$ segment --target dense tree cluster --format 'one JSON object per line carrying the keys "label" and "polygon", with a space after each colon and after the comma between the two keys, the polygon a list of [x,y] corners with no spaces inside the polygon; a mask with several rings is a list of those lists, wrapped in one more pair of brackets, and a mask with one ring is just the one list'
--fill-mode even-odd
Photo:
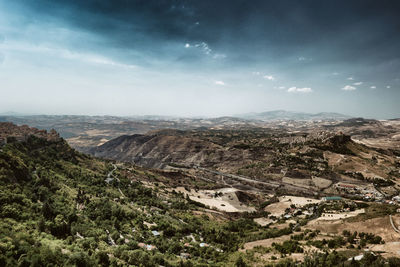
{"label": "dense tree cluster", "polygon": [[[136,265],[141,266],[223,266],[244,242],[263,238],[280,236],[291,232],[290,229],[269,229],[258,226],[248,215],[241,219],[218,222],[206,216],[195,216],[191,211],[199,208],[199,204],[176,192],[168,193],[155,184],[152,189],[140,182],[140,175],[147,177],[157,175],[143,170],[134,171],[138,179],[129,179],[122,175],[119,170],[115,170],[113,181],[105,182],[106,177],[113,169],[113,165],[108,162],[92,158],[74,151],[63,140],[49,141],[35,137],[29,137],[26,142],[14,142],[3,146],[0,152],[0,266],[43,266],[47,265],[110,266]],[[186,253],[190,258],[181,258],[181,253]],[[143,245],[152,245],[149,251]]]}

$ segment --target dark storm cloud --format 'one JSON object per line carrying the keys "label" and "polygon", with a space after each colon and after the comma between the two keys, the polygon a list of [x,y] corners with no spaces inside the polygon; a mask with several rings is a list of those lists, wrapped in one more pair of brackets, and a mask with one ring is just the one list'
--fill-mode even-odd
{"label": "dark storm cloud", "polygon": [[[309,112],[331,111],[362,115],[391,117],[398,116],[400,53],[400,1],[354,0],[291,0],[167,0],[102,0],[22,0],[0,1],[0,34],[7,38],[0,45],[4,61],[1,65],[2,86],[19,104],[20,96],[26,94],[23,88],[35,88],[38,106],[46,106],[52,112],[57,109],[50,105],[64,98],[52,92],[54,88],[71,100],[60,103],[70,113],[77,100],[85,101],[80,92],[88,94],[86,103],[81,105],[82,112],[88,109],[101,111],[108,105],[111,114],[141,112],[169,114],[237,114],[240,107],[244,112],[263,111],[271,108],[297,110]],[[12,101],[5,99],[0,105],[13,110]],[[30,105],[32,99],[26,99],[28,105],[20,104],[21,109]],[[98,98],[91,102],[93,96]]]}
{"label": "dark storm cloud", "polygon": [[47,20],[55,20],[61,23],[65,23],[70,26],[99,35],[112,46],[120,48],[141,48],[150,41],[159,40],[174,40],[181,39],[188,34],[190,23],[194,25],[195,21],[191,17],[191,12],[189,8],[184,6],[184,2],[180,1],[111,1],[52,1],[41,0],[37,1],[24,1],[23,6],[28,7],[28,12],[32,12],[30,17],[34,20],[42,19]]}
{"label": "dark storm cloud", "polygon": [[[260,55],[268,58],[287,57],[297,54],[318,59],[334,61],[378,62],[399,56],[400,36],[400,1],[394,1],[263,1],[234,0],[206,1],[171,1],[164,0],[154,1],[143,0],[129,1],[125,0],[95,1],[60,1],[41,0],[37,1],[22,1],[23,5],[31,10],[33,19],[49,18],[97,35],[112,48],[133,50],[134,49],[157,53],[161,56],[168,56],[171,49],[165,46],[165,42],[176,42],[187,43],[206,42],[213,49],[224,50],[235,55],[230,60],[246,58],[256,62]],[[182,54],[178,58],[191,60],[195,56]]]}
{"label": "dark storm cloud", "polygon": [[246,55],[251,58],[253,52],[269,57],[278,57],[299,53],[317,53],[316,57],[329,60],[364,61],[375,60],[379,61],[399,56],[400,36],[400,1],[249,1],[245,0],[231,1],[169,1],[165,0],[155,1],[144,0],[140,1],[51,1],[43,0],[39,1],[24,1],[23,4],[35,12],[86,31],[97,34],[113,48],[142,49],[157,52],[164,51],[164,41],[177,42],[205,42],[216,48]]}

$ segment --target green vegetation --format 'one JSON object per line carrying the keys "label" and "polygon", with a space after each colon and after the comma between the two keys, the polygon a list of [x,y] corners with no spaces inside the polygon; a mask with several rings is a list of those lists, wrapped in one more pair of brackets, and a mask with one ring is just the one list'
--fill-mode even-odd
{"label": "green vegetation", "polygon": [[294,253],[303,253],[303,249],[300,245],[298,241],[292,240],[287,240],[286,242],[285,240],[282,244],[278,244],[274,243],[271,245],[279,252],[283,255]]}
{"label": "green vegetation", "polygon": [[[384,242],[381,237],[366,233],[343,232],[342,236],[320,240],[314,239],[320,232],[308,230],[300,233],[300,228],[312,217],[307,217],[282,228],[261,227],[253,221],[254,217],[267,215],[262,208],[278,200],[273,198],[266,202],[258,202],[259,212],[227,216],[206,211],[207,207],[191,200],[182,193],[167,189],[167,184],[176,177],[183,180],[183,174],[145,169],[128,164],[116,166],[113,162],[96,159],[72,150],[64,140],[51,141],[31,136],[24,142],[12,142],[0,148],[0,266],[211,266],[250,266],[256,264],[269,264],[272,260],[276,266],[334,266],[364,264],[379,266],[384,260],[379,256],[368,254],[359,262],[347,261],[348,256],[333,250],[340,248],[347,248],[358,252],[368,244],[379,244]],[[365,207],[367,213],[347,220],[356,220],[391,214],[395,211],[393,206],[372,203]],[[257,248],[239,253],[244,243],[264,239],[280,237],[291,235],[291,239],[275,244],[268,248]],[[356,209],[362,205],[344,201],[322,203],[317,207],[316,215],[331,210]],[[295,253],[306,253],[306,246],[320,248],[320,253],[307,254],[303,264],[284,257]],[[311,164],[309,160],[296,162],[297,156],[286,156],[280,158],[290,166]],[[201,182],[186,179],[184,186],[196,188]],[[255,149],[256,145],[237,142],[240,149]],[[271,168],[265,164],[249,165],[249,170]],[[271,252],[276,254],[267,261],[259,256]],[[397,259],[391,259],[384,262],[390,266],[397,266]],[[232,135],[231,140],[242,140],[238,136]],[[220,143],[228,142],[221,134]],[[313,151],[318,156],[322,155],[317,151]],[[208,187],[213,184],[201,184]],[[305,209],[315,206],[309,205]]]}
{"label": "green vegetation", "polygon": [[[397,207],[394,205],[387,204],[381,203],[370,203],[365,209],[365,213],[360,214],[354,217],[353,217],[346,219],[350,222],[363,221],[374,218],[385,216],[392,214],[395,214],[396,212]],[[359,206],[362,203],[358,203]],[[364,204],[364,206],[366,205],[368,204]]]}
{"label": "green vegetation", "polygon": [[[201,209],[198,204],[185,198],[181,193],[166,191],[158,182],[147,188],[141,181],[150,179],[161,180],[167,179],[159,174],[142,169],[120,167],[112,173],[112,181],[105,182],[106,177],[114,168],[113,164],[81,154],[72,149],[62,140],[51,142],[31,136],[26,142],[16,142],[5,145],[0,152],[0,233],[0,266],[73,266],[124,266],[128,265],[149,266],[224,266],[245,263],[233,257],[244,242],[283,235],[291,233],[290,229],[269,229],[259,226],[250,218],[225,221],[217,221],[205,216],[194,215],[192,211]],[[128,170],[132,174],[129,179],[124,175]],[[147,251],[146,245],[151,245]]]}

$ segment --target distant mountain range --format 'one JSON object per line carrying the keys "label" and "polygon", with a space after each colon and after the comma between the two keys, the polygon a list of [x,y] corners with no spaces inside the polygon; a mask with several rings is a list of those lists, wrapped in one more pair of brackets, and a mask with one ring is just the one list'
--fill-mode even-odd
{"label": "distant mountain range", "polygon": [[343,120],[348,119],[353,117],[346,115],[338,113],[327,112],[315,113],[311,113],[297,112],[281,110],[276,110],[274,111],[270,111],[258,113],[249,113],[234,115],[234,117],[245,119],[256,120],[266,121],[283,120]]}
{"label": "distant mountain range", "polygon": [[239,114],[223,117],[212,117],[214,118],[200,116],[188,117],[153,115],[131,116],[98,116],[76,115],[57,115],[53,116],[45,115],[31,115],[14,112],[6,112],[0,113],[0,116],[35,118],[45,119],[58,118],[82,119],[92,121],[96,119],[102,120],[106,118],[111,119],[131,121],[155,120],[156,121],[178,121],[182,119],[189,120],[230,120],[240,119],[245,120],[273,121],[278,120],[308,121],[309,120],[344,120],[352,118],[354,117],[343,114],[331,112],[310,113],[281,110],[272,110],[274,111],[269,111],[257,113],[256,112]]}

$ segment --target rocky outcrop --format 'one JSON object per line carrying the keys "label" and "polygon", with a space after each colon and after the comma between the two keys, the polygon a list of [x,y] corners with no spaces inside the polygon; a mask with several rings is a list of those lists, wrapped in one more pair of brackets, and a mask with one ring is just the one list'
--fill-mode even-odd
{"label": "rocky outcrop", "polygon": [[30,136],[34,136],[39,138],[43,138],[49,141],[57,141],[61,139],[58,133],[53,129],[49,133],[45,130],[40,130],[36,128],[30,127],[26,125],[18,126],[10,122],[0,122],[0,144],[4,144],[9,142],[22,141],[26,141]]}

